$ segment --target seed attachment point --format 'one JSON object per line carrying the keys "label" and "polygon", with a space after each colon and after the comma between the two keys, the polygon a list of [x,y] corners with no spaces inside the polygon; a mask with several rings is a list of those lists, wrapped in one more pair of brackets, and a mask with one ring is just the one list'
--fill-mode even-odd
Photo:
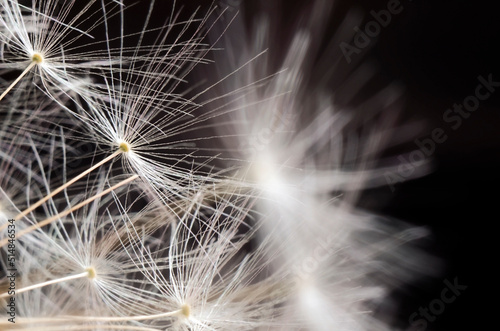
{"label": "seed attachment point", "polygon": [[44,60],[43,56],[39,53],[34,53],[31,57],[32,62],[38,64],[42,63]]}
{"label": "seed attachment point", "polygon": [[85,269],[88,275],[87,277],[90,279],[95,279],[97,275],[97,273],[94,267],[89,267]]}
{"label": "seed attachment point", "polygon": [[129,152],[131,148],[129,144],[127,142],[123,141],[121,143],[120,141],[119,148],[120,150],[125,153]]}
{"label": "seed attachment point", "polygon": [[181,307],[180,314],[185,318],[189,318],[191,313],[191,309],[189,305],[187,304],[183,304]]}

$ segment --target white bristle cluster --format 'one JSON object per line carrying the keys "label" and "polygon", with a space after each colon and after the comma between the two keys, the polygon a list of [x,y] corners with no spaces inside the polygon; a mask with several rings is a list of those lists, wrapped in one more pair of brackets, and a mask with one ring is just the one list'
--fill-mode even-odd
{"label": "white bristle cluster", "polygon": [[[137,20],[134,9],[119,1],[34,1],[0,0],[0,71],[2,75],[0,105],[0,240],[1,251],[0,282],[1,330],[214,330],[391,330],[367,308],[382,300],[404,273],[384,267],[399,260],[391,252],[398,250],[400,260],[411,240],[423,236],[421,229],[409,229],[398,223],[383,226],[376,216],[356,208],[360,190],[380,184],[382,170],[374,166],[381,134],[388,129],[374,121],[370,130],[353,126],[353,114],[336,106],[327,85],[310,85],[312,68],[320,47],[318,41],[331,9],[326,1],[314,1],[310,18],[304,18],[285,48],[272,41],[272,18],[256,17],[252,34],[234,10],[211,7],[205,12],[188,13],[172,8],[172,13],[163,13],[164,2],[152,1],[140,31],[129,31],[128,22]],[[322,69],[325,82],[338,70],[338,63]],[[153,19],[161,11],[163,25],[155,25]],[[348,92],[353,95],[363,87],[359,86]]]}

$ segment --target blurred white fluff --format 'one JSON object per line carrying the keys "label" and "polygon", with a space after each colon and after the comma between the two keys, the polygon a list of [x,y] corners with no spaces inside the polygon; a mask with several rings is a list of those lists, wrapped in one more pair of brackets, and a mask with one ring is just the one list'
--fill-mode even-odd
{"label": "blurred white fluff", "polygon": [[[383,174],[388,170],[378,166],[378,155],[391,129],[390,125],[375,119],[378,111],[392,111],[400,91],[388,87],[362,104],[364,108],[373,105],[373,118],[368,131],[363,124],[356,124],[356,109],[339,109],[327,87],[309,82],[314,59],[318,56],[317,44],[313,37],[330,12],[330,4],[317,0],[309,18],[295,32],[287,50],[280,49],[273,58],[273,41],[269,40],[272,22],[271,18],[257,18],[251,37],[246,37],[241,21],[236,21],[226,35],[226,50],[236,59],[247,59],[269,47],[269,53],[260,54],[251,62],[238,69],[238,74],[228,80],[226,88],[240,93],[229,93],[224,105],[237,111],[230,111],[227,122],[232,125],[216,126],[231,154],[224,154],[237,170],[229,180],[248,189],[259,198],[256,207],[267,219],[260,232],[262,240],[271,240],[270,251],[279,258],[274,267],[282,272],[283,282],[290,284],[290,291],[284,314],[281,318],[284,330],[387,330],[389,326],[374,318],[369,309],[402,282],[410,281],[411,274],[420,274],[417,268],[423,264],[425,254],[411,248],[411,242],[427,235],[427,230],[420,228],[410,228],[397,221],[380,221],[377,216],[358,209],[357,198],[363,189],[384,184]],[[349,90],[342,90],[347,95],[354,96],[363,86],[363,80],[356,85],[351,81]],[[226,68],[223,61],[216,61],[222,72],[235,70],[238,66]],[[314,70],[335,75],[335,69],[319,67]],[[410,265],[401,262],[409,256],[414,260]],[[273,74],[274,66],[277,61],[280,73]],[[354,75],[362,73],[365,68],[361,67]],[[399,269],[391,264],[400,264]]]}

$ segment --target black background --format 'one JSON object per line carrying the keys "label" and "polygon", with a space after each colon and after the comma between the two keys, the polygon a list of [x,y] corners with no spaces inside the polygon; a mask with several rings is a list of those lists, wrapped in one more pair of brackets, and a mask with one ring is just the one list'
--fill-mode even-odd
{"label": "black background", "polygon": [[[427,307],[432,300],[438,298],[444,286],[443,281],[458,278],[459,283],[469,286],[453,303],[446,305],[444,312],[428,325],[427,330],[481,329],[495,325],[496,281],[491,270],[496,261],[496,233],[500,156],[500,137],[498,127],[500,123],[500,91],[496,91],[490,98],[480,104],[479,108],[454,131],[443,120],[443,113],[455,103],[461,104],[465,97],[473,95],[480,74],[485,77],[492,73],[493,80],[500,81],[499,58],[500,25],[497,17],[498,10],[494,4],[471,1],[401,1],[404,9],[380,35],[378,43],[367,56],[379,63],[382,75],[400,82],[406,87],[406,105],[403,109],[406,119],[425,119],[425,124],[416,138],[429,137],[434,128],[443,128],[448,136],[448,140],[438,145],[432,157],[434,169],[431,174],[399,185],[384,210],[388,214],[414,223],[430,226],[435,243],[431,251],[444,260],[444,269],[440,276],[423,281],[416,286],[406,288],[396,295],[401,298],[400,317],[403,322],[420,307]],[[387,5],[384,1],[351,1],[350,5],[362,7],[364,12],[382,9]],[[408,152],[417,148],[412,141],[406,146]]]}

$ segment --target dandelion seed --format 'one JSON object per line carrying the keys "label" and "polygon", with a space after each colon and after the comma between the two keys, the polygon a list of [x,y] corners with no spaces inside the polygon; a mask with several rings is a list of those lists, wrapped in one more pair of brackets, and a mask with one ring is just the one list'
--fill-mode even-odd
{"label": "dandelion seed", "polygon": [[[216,111],[201,112],[200,107],[194,100],[188,99],[176,91],[195,65],[205,62],[204,57],[211,48],[203,44],[206,34],[203,30],[209,17],[214,11],[210,11],[205,17],[198,19],[194,15],[185,22],[176,22],[174,18],[158,32],[163,33],[155,45],[150,47],[153,56],[147,61],[142,57],[132,60],[130,64],[131,70],[124,75],[121,68],[110,68],[107,74],[103,74],[106,86],[103,93],[107,96],[94,98],[84,96],[86,105],[73,113],[75,117],[87,126],[87,131],[81,134],[89,140],[123,152],[122,165],[124,169],[138,174],[167,205],[174,201],[181,201],[193,195],[205,183],[212,181],[212,169],[208,164],[215,156],[201,154],[195,143],[206,138],[190,138],[185,136],[203,129],[207,121],[219,115]],[[165,41],[174,26],[182,29],[172,45]],[[192,27],[194,32],[189,32]]]}
{"label": "dandelion seed", "polygon": [[[72,89],[79,93],[89,93],[90,86],[83,87],[79,83],[81,73],[88,73],[89,69],[104,70],[119,60],[113,58],[108,61],[100,61],[101,57],[111,56],[115,52],[108,50],[82,50],[82,46],[77,43],[83,38],[95,39],[90,33],[105,22],[99,10],[94,9],[95,0],[88,1],[72,16],[78,3],[74,0],[54,1],[34,1],[30,7],[24,6],[16,0],[1,0],[0,9],[3,13],[0,19],[0,43],[3,49],[1,59],[0,68],[7,69],[18,69],[23,68],[23,72],[9,86],[0,96],[0,100],[26,75],[35,67],[43,86],[50,95],[57,94],[53,89],[65,91]],[[89,19],[95,19],[95,24],[87,28],[82,28]],[[107,10],[112,10],[123,6],[117,2]],[[99,42],[92,42],[93,46],[98,46]],[[120,55],[124,51],[117,50]],[[103,8],[107,6],[103,1]]]}

